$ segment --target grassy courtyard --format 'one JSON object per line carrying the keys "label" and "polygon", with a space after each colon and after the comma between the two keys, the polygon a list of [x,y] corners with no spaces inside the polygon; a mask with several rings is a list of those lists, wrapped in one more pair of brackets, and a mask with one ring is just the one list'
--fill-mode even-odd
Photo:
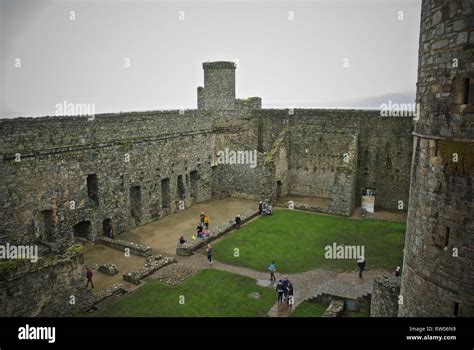
{"label": "grassy courtyard", "polygon": [[[174,287],[169,286],[158,281],[149,281],[132,293],[116,299],[110,299],[102,304],[99,311],[83,316],[108,317],[127,317],[140,316],[149,317],[153,316],[160,317],[266,317],[267,313],[275,302],[276,296],[273,289],[257,286],[255,280],[250,278],[216,270],[209,269],[200,271],[179,285]],[[254,293],[258,293],[260,298],[256,299]]]}
{"label": "grassy courtyard", "polygon": [[325,247],[334,243],[341,245],[354,245],[365,246],[366,269],[385,269],[389,271],[394,271],[396,266],[401,266],[403,258],[403,246],[405,231],[405,224],[374,220],[356,220],[348,218],[295,211],[274,211],[273,216],[263,217],[256,220],[229,235],[214,245],[214,255],[215,259],[224,263],[251,268],[255,270],[266,271],[272,260],[276,262],[278,271],[289,273],[301,272],[316,268],[323,268],[340,272],[357,270],[356,260],[342,259],[325,259]]}

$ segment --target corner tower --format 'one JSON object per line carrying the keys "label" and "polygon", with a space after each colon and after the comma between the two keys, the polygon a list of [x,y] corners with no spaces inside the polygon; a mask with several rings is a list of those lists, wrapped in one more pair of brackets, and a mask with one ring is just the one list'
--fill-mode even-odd
{"label": "corner tower", "polygon": [[220,61],[215,62],[203,62],[204,76],[204,87],[198,87],[198,109],[235,109],[235,72],[236,66],[234,62]]}
{"label": "corner tower", "polygon": [[420,106],[419,120],[415,124],[411,181],[401,289],[402,302],[399,308],[399,316],[427,317],[474,316],[474,207],[473,200],[474,166],[474,7],[473,1],[451,0],[423,0],[422,4],[417,93],[417,101]]}

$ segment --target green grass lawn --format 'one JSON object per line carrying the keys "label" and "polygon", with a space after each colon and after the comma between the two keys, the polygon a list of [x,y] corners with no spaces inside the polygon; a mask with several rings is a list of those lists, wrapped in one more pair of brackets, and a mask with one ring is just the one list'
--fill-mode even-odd
{"label": "green grass lawn", "polygon": [[[357,220],[341,217],[294,211],[274,211],[272,216],[262,217],[244,226],[240,230],[232,232],[222,240],[214,245],[214,256],[216,260],[226,263],[250,268],[261,271],[266,271],[272,260],[277,263],[277,271],[290,273],[301,272],[316,268],[323,268],[338,271],[357,271],[357,264],[355,260],[333,259],[325,259],[325,247],[334,243],[348,245],[365,245],[366,269],[372,269],[376,268],[391,271],[402,265],[405,228],[404,224],[375,220]],[[235,248],[238,248],[239,256],[235,257]]]}
{"label": "green grass lawn", "polygon": [[321,317],[324,313],[327,307],[320,304],[312,303],[307,301],[303,301],[290,315],[292,317]]}
{"label": "green grass lawn", "polygon": [[[276,301],[276,294],[273,289],[258,286],[253,279],[222,271],[207,269],[199,272],[177,286],[172,287],[155,280],[146,283],[131,294],[115,299],[110,299],[102,304],[99,311],[82,316],[108,317],[131,317],[135,316],[180,317],[266,317],[267,313]],[[250,294],[256,292],[260,293],[260,299],[251,298]],[[180,296],[184,296],[184,304],[180,304]]]}

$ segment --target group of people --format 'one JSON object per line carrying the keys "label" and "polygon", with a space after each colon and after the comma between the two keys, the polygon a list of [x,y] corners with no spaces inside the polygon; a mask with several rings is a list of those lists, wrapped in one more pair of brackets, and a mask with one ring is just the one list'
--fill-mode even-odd
{"label": "group of people", "polygon": [[[210,222],[209,215],[201,211],[199,219],[199,222],[196,228],[196,234],[191,235],[193,240],[194,240],[198,238],[202,239],[208,237],[209,233],[208,231],[209,229],[209,224]],[[179,244],[181,245],[186,243],[188,241],[184,238],[183,234],[179,239]]]}
{"label": "group of people", "polygon": [[272,207],[271,205],[267,205],[267,203],[262,201],[260,201],[259,204],[259,214],[263,216],[268,215],[272,215],[273,212]]}
{"label": "group of people", "polygon": [[[281,304],[285,300],[287,304],[291,307],[293,303],[294,290],[293,285],[286,275],[283,279],[280,279],[276,285],[276,290],[278,298],[278,304]],[[276,263],[273,261],[268,268],[270,275],[270,279],[271,283],[276,282],[276,275],[275,277],[276,269]]]}
{"label": "group of people", "polygon": [[292,306],[294,302],[293,297],[294,299],[294,289],[292,284],[290,280],[289,280],[287,276],[286,276],[282,279],[284,280],[279,280],[276,286],[276,290],[278,297],[278,304],[280,304],[284,302],[284,300],[288,306],[292,307]]}

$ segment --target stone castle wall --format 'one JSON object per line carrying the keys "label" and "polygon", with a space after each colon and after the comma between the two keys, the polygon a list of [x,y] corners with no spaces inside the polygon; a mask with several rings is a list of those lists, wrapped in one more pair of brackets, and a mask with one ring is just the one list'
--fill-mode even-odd
{"label": "stone castle wall", "polygon": [[7,270],[3,264],[0,267],[0,311],[0,316],[4,317],[59,316],[67,316],[88,306],[93,300],[93,296],[90,290],[85,287],[84,259],[80,252],[67,251],[65,254],[43,258],[36,263],[24,262],[18,262],[12,267]]}
{"label": "stone castle wall", "polygon": [[422,2],[417,99],[421,106],[420,118],[415,126],[414,151],[411,175],[410,200],[408,214],[401,291],[403,302],[399,309],[399,316],[433,317],[474,316],[474,252],[473,248],[474,222],[473,185],[474,181],[474,24],[473,18],[474,4],[470,1],[426,1]]}
{"label": "stone castle wall", "polygon": [[[212,125],[208,116],[194,111],[181,115],[176,111],[145,114],[130,114],[106,116],[97,116],[94,121],[72,117],[6,120],[0,121],[4,154],[0,174],[4,180],[0,186],[5,194],[0,212],[2,234],[10,241],[24,243],[37,239],[46,243],[68,246],[72,243],[75,225],[86,222],[82,227],[76,227],[76,234],[92,240],[103,233],[104,220],[109,219],[115,233],[120,233],[156,218],[175,211],[180,200],[187,206],[211,198],[211,167],[212,150],[209,145],[212,138]],[[88,189],[88,177],[96,182],[95,196]],[[15,152],[20,154],[20,162],[15,162]],[[167,192],[167,199],[165,204],[163,191]]]}

